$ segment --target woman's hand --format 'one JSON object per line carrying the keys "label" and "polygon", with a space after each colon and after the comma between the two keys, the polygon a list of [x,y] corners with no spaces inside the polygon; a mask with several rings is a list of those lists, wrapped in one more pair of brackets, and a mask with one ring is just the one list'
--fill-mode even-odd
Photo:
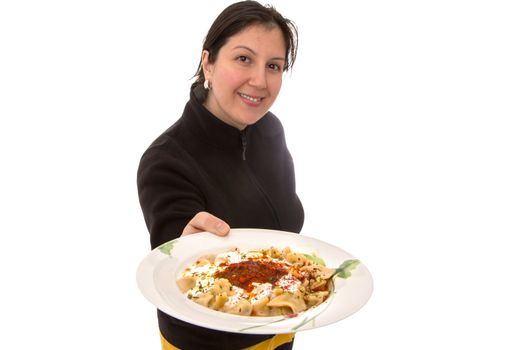
{"label": "woman's hand", "polygon": [[215,234],[219,236],[224,236],[228,234],[230,230],[229,226],[226,222],[207,212],[199,212],[194,216],[184,228],[181,236],[192,234],[199,232],[206,231]]}

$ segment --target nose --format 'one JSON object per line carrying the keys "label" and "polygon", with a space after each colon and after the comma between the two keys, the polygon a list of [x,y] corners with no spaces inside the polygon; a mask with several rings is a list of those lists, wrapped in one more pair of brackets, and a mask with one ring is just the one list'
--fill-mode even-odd
{"label": "nose", "polygon": [[267,73],[265,65],[264,67],[254,67],[252,70],[249,82],[250,85],[256,88],[261,89],[265,89],[267,86],[267,77],[266,75]]}

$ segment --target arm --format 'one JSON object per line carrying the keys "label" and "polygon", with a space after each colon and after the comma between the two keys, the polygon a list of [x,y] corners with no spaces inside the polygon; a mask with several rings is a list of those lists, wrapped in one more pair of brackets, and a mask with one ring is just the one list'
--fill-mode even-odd
{"label": "arm", "polygon": [[189,165],[189,161],[175,157],[172,153],[161,147],[155,147],[147,150],[140,162],[137,177],[139,200],[150,235],[151,248],[154,248],[165,242],[181,236],[203,231],[207,231],[221,235],[229,233],[229,226],[222,220],[206,212],[205,199],[201,191],[194,182],[196,175],[194,170]]}

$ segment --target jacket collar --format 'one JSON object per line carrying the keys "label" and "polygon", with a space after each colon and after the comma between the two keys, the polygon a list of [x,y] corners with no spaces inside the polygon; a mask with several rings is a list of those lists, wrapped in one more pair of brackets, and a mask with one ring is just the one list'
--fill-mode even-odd
{"label": "jacket collar", "polygon": [[247,138],[256,124],[252,126],[248,126],[242,131],[225,123],[206,109],[202,103],[205,97],[205,90],[199,85],[190,91],[190,99],[187,104],[182,118],[192,134],[200,139],[203,139],[217,147],[222,148],[237,148],[242,147],[242,140],[243,134]]}

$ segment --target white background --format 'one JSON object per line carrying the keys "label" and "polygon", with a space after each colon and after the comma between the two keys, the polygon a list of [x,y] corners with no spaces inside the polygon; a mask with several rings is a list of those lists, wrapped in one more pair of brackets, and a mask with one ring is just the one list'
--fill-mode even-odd
{"label": "white background", "polygon": [[[523,349],[525,316],[524,245],[518,240],[525,232],[525,126],[525,13],[517,1],[276,1],[272,4],[297,23],[301,35],[297,67],[286,78],[281,95],[272,109],[282,120],[296,165],[298,191],[306,210],[305,234],[335,243],[362,260],[374,276],[375,290],[368,304],[354,315],[336,324],[297,335],[296,349],[342,348],[355,349]],[[212,21],[230,1],[12,1],[0,4],[0,202],[0,308],[2,349],[159,349],[155,310],[136,288],[135,269],[150,248],[136,193],[136,170],[140,156],[154,138],[178,118],[187,99],[190,80],[199,62],[201,43]]]}

